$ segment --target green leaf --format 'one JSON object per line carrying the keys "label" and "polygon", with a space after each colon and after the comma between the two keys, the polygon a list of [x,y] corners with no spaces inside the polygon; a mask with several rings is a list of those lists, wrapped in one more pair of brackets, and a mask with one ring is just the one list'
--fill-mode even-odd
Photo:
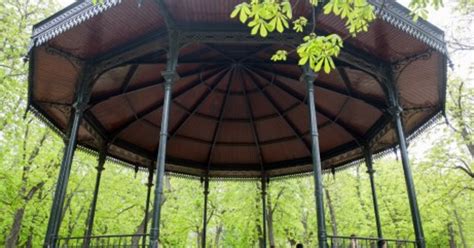
{"label": "green leaf", "polygon": [[275,28],[278,24],[278,20],[279,19],[275,18],[271,20],[267,25],[268,30],[271,31],[275,30]]}
{"label": "green leaf", "polygon": [[[236,7],[235,7],[230,16],[232,18],[234,18],[239,14],[240,8]],[[94,0],[92,1],[96,1],[98,0]]]}
{"label": "green leaf", "polygon": [[321,60],[320,58],[316,65],[313,69],[314,69],[314,71],[318,72],[320,71],[322,66],[324,62],[324,59],[321,58]]}
{"label": "green leaf", "polygon": [[268,35],[268,32],[265,26],[265,25],[260,24],[260,36],[265,37]]}
{"label": "green leaf", "polygon": [[245,23],[246,22],[248,17],[245,11],[241,11],[240,13],[239,20],[243,23]]}
{"label": "green leaf", "polygon": [[327,57],[325,58],[324,59],[324,72],[328,74],[331,70],[330,64]]}
{"label": "green leaf", "polygon": [[300,65],[305,65],[307,62],[309,57],[307,56],[302,56],[304,57],[300,57],[298,64],[298,65],[302,66]]}
{"label": "green leaf", "polygon": [[278,32],[282,33],[284,30],[283,26],[282,21],[281,19],[277,19],[277,23],[276,21],[277,26],[276,27]]}
{"label": "green leaf", "polygon": [[259,27],[259,25],[255,25],[252,29],[251,31],[251,35],[256,35],[258,31]]}

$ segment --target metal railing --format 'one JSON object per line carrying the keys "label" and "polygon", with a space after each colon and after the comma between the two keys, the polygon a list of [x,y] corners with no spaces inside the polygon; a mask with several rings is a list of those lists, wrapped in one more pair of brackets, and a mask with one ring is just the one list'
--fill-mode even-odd
{"label": "metal railing", "polygon": [[[147,242],[148,234],[137,234],[135,235],[105,235],[85,237],[61,237],[56,240],[57,247],[64,248],[134,248],[147,247]],[[328,235],[328,247],[331,248],[412,248],[416,248],[416,242],[408,240],[387,239],[379,240],[378,238],[350,236],[334,236]]]}
{"label": "metal railing", "polygon": [[328,235],[328,247],[331,248],[412,248],[416,248],[416,242],[409,240],[385,239],[380,240],[377,238],[368,237],[346,236],[332,236]]}
{"label": "metal railing", "polygon": [[59,237],[56,241],[56,246],[62,248],[120,248],[132,248],[147,247],[147,240],[148,234],[137,234],[133,235],[104,235],[84,237]]}

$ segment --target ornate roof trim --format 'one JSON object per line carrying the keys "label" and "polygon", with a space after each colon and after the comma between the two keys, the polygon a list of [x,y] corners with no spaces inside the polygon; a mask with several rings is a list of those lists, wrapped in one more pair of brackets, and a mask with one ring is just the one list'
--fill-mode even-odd
{"label": "ornate roof trim", "polygon": [[375,11],[381,19],[393,25],[399,29],[407,33],[443,54],[447,54],[447,50],[444,38],[444,32],[434,25],[425,20],[421,19],[415,22],[409,10],[400,4],[394,1],[380,0],[369,0],[369,2],[375,6]]}
{"label": "ornate roof trim", "polygon": [[34,46],[39,46],[68,30],[115,6],[121,3],[123,0],[105,0],[103,3],[94,5],[91,0],[85,0],[73,3],[61,11],[54,15],[37,24],[33,28],[33,34]]}
{"label": "ornate roof trim", "polygon": [[[62,33],[103,12],[121,3],[123,0],[105,0],[104,3],[95,5],[89,0],[82,0],[84,1],[74,3],[47,19],[35,25],[33,29],[33,38],[35,46],[39,46],[52,39]],[[414,22],[409,10],[395,1],[379,0],[369,0],[375,7],[376,12],[380,18],[428,45],[429,46],[444,54],[447,53],[446,45],[444,41],[444,32],[432,24],[424,20],[420,20]]]}

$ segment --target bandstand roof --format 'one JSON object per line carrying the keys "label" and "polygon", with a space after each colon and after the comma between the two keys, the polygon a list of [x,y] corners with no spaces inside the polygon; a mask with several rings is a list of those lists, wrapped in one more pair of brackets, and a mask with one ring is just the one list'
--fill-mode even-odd
{"label": "bandstand roof", "polygon": [[[309,125],[305,84],[299,81],[302,71],[291,55],[287,61],[278,63],[270,61],[271,54],[278,49],[295,47],[301,40],[301,35],[291,32],[271,36],[265,39],[251,36],[247,28],[229,17],[233,7],[241,1],[189,0],[143,0],[140,5],[136,0],[106,0],[104,4],[94,6],[88,1],[79,1],[34,26],[30,59],[29,102],[32,109],[61,133],[65,132],[81,71],[85,63],[94,63],[98,72],[79,133],[78,144],[87,149],[98,151],[104,139],[110,143],[107,152],[109,156],[135,166],[147,168],[153,164],[158,146],[163,100],[163,78],[160,72],[165,71],[169,26],[178,31],[182,48],[179,55],[177,72],[181,78],[173,86],[166,171],[204,177],[208,167],[210,177],[258,177],[263,173],[258,154],[261,154],[265,175],[272,177],[311,172]],[[403,123],[407,135],[414,135],[440,115],[444,108],[447,63],[443,31],[424,21],[413,22],[408,10],[393,1],[369,0],[376,6],[378,17],[367,32],[354,37],[348,37],[342,21],[333,16],[319,16],[318,33],[337,33],[347,38],[340,56],[336,61],[337,69],[329,74],[320,73],[315,83],[317,116],[323,169],[336,169],[341,168],[363,157],[362,145],[368,141],[374,152],[383,152],[397,145],[396,138],[388,110],[389,104],[381,82],[387,75],[381,68],[392,66],[401,104],[404,110]],[[294,15],[309,15],[309,7],[300,3]]]}

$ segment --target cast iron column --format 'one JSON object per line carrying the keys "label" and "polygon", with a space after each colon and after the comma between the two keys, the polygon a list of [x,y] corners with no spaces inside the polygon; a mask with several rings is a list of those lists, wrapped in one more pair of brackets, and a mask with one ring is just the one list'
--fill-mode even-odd
{"label": "cast iron column", "polygon": [[147,230],[148,224],[149,207],[150,203],[151,189],[153,185],[153,169],[151,168],[150,167],[148,177],[148,181],[146,185],[147,187],[147,192],[145,209],[144,222],[143,240],[142,245],[144,247],[146,247]]}
{"label": "cast iron column", "polygon": [[425,243],[421,219],[417,202],[413,178],[409,162],[406,140],[403,128],[402,118],[401,115],[403,110],[398,98],[399,94],[397,88],[397,83],[393,74],[393,68],[389,66],[385,68],[385,82],[387,93],[389,98],[390,106],[388,110],[391,114],[393,118],[393,122],[395,130],[399,143],[400,152],[409,201],[412,218],[416,240],[417,248],[425,248]]}
{"label": "cast iron column", "polygon": [[157,172],[155,187],[154,209],[153,210],[152,224],[150,232],[150,248],[157,248],[158,244],[160,228],[160,224],[161,206],[163,190],[163,182],[165,167],[166,148],[168,136],[168,131],[169,113],[171,101],[171,91],[172,85],[177,78],[176,71],[175,71],[178,58],[179,47],[178,40],[178,32],[170,30],[170,34],[167,66],[166,71],[162,72],[164,79],[164,97],[162,113],[162,119],[160,133],[159,147],[157,157],[156,174]]}
{"label": "cast iron column", "polygon": [[95,216],[96,209],[96,205],[98,197],[99,190],[102,172],[104,170],[104,166],[106,159],[106,152],[107,148],[105,147],[100,151],[98,161],[98,166],[96,167],[97,171],[95,186],[93,194],[93,197],[89,211],[89,216],[86,229],[84,247],[89,247],[90,240],[90,236],[92,236],[94,220]]}
{"label": "cast iron column", "polygon": [[68,126],[68,132],[65,139],[65,145],[64,153],[57,182],[52,205],[45,240],[43,246],[46,247],[56,247],[56,242],[61,221],[62,211],[72,164],[74,154],[77,141],[77,136],[80,124],[82,120],[84,110],[88,101],[90,94],[90,83],[93,77],[93,67],[87,64],[84,67],[77,84],[77,89],[74,103],[71,109],[71,113]]}
{"label": "cast iron column", "polygon": [[404,174],[407,190],[412,218],[416,238],[417,248],[425,248],[425,243],[423,230],[421,222],[421,217],[419,211],[414,183],[412,173],[410,168],[408,155],[405,135],[403,130],[403,126],[401,116],[402,108],[397,104],[391,111],[393,115],[394,119],[394,123],[399,144],[400,151]]}
{"label": "cast iron column", "polygon": [[208,203],[209,185],[209,179],[206,177],[204,180],[204,201],[203,220],[203,225],[202,238],[201,240],[202,244],[202,248],[204,248],[206,247],[207,229],[207,213]]}
{"label": "cast iron column", "polygon": [[317,216],[318,236],[319,248],[327,248],[327,236],[326,231],[324,210],[323,197],[323,192],[321,170],[321,164],[319,142],[318,138],[319,138],[316,113],[314,90],[314,86],[313,84],[317,76],[312,69],[305,65],[304,69],[303,80],[307,85],[308,101],[310,126],[312,147],[311,151],[314,180],[316,206]]}
{"label": "cast iron column", "polygon": [[263,248],[266,248],[267,246],[267,223],[266,219],[267,221],[266,215],[267,217],[266,198],[266,183],[265,178],[262,178],[261,183],[261,188],[262,206],[262,218],[263,236]]}
{"label": "cast iron column", "polygon": [[375,184],[374,179],[374,174],[375,170],[373,168],[373,163],[372,154],[368,145],[367,144],[364,148],[365,161],[367,168],[367,172],[369,175],[370,182],[371,186],[373,205],[376,223],[378,239],[378,247],[382,247],[382,244],[383,236],[380,218],[377,199]]}

